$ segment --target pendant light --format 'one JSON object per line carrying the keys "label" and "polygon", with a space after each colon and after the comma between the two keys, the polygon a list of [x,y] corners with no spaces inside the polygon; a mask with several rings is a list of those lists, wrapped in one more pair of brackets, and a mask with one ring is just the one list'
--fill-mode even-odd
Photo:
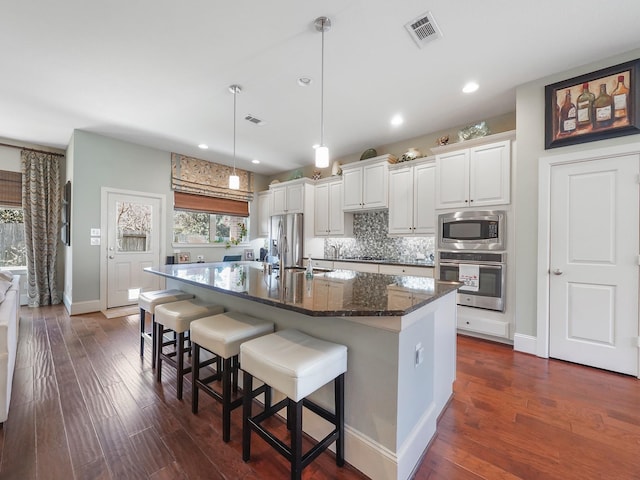
{"label": "pendant light", "polygon": [[229,91],[233,94],[234,98],[234,105],[233,128],[233,170],[232,175],[229,176],[229,189],[236,190],[240,189],[240,181],[239,177],[236,172],[236,107],[237,95],[242,92],[242,88],[238,85],[234,84],[234,85],[229,86]]}
{"label": "pendant light", "polygon": [[318,17],[314,23],[316,30],[321,32],[322,36],[321,63],[321,80],[320,84],[321,92],[321,127],[320,144],[315,151],[315,164],[316,168],[325,168],[329,167],[329,150],[324,144],[324,33],[330,30],[331,26],[331,22],[329,18],[325,17]]}

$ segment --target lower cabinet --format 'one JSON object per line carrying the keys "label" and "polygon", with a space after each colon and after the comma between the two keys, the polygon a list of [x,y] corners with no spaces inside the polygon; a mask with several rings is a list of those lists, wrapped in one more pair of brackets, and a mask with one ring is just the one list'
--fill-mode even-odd
{"label": "lower cabinet", "polygon": [[342,309],[345,304],[350,302],[352,297],[352,282],[348,280],[339,280],[320,278],[313,278],[313,305],[315,309],[332,310],[337,310]]}
{"label": "lower cabinet", "polygon": [[379,267],[379,273],[383,274],[394,275],[404,275],[425,277],[432,278],[434,277],[434,267],[422,267],[412,266],[396,265],[380,264]]}
{"label": "lower cabinet", "polygon": [[511,322],[506,318],[499,318],[505,316],[502,314],[469,307],[458,306],[457,327],[462,333],[467,332],[471,334],[478,334],[502,338],[507,340],[511,338]]}
{"label": "lower cabinet", "polygon": [[418,303],[427,300],[430,296],[420,291],[414,291],[408,288],[402,287],[395,285],[390,285],[387,287],[388,303],[388,308],[392,310],[405,310]]}
{"label": "lower cabinet", "polygon": [[359,272],[372,273],[379,273],[379,265],[375,263],[365,263],[347,262],[333,261],[333,268],[335,269],[350,270]]}

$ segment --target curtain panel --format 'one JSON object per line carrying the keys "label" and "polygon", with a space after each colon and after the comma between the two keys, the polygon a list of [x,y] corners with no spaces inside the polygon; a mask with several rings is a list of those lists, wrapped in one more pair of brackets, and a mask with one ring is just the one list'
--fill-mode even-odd
{"label": "curtain panel", "polygon": [[33,307],[60,303],[61,299],[56,287],[56,267],[57,249],[61,223],[61,193],[59,156],[31,151],[21,150],[21,162],[23,179],[22,200],[24,215],[25,236],[28,276],[28,306]]}
{"label": "curtain panel", "polygon": [[172,187],[173,191],[248,202],[253,199],[253,178],[251,172],[236,168],[236,173],[240,179],[240,190],[232,190],[228,188],[228,180],[233,171],[232,167],[178,154],[172,152]]}

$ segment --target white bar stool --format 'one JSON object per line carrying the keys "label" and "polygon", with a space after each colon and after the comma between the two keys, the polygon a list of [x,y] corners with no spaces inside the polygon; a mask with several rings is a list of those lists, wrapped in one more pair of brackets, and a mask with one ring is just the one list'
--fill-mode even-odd
{"label": "white bar stool", "polygon": [[[242,405],[242,397],[231,401],[232,391],[237,392],[238,388],[237,369],[241,343],[274,332],[274,323],[242,313],[232,311],[195,320],[190,325],[190,336],[193,350],[192,367],[192,412],[197,415],[198,407],[198,393],[200,389],[221,403],[223,408],[223,441],[227,443],[230,439],[231,411]],[[217,360],[217,370],[215,374],[201,379],[199,375],[200,368],[212,363]],[[201,348],[213,354],[214,358],[201,363],[200,358]],[[222,383],[222,394],[212,388],[209,383],[220,380]],[[263,387],[255,391],[253,397],[267,389]],[[270,403],[270,399],[264,402]]]}
{"label": "white bar stool", "polygon": [[[224,312],[224,308],[219,305],[208,303],[198,299],[191,299],[159,305],[156,309],[156,378],[159,383],[161,379],[162,362],[166,361],[177,369],[177,398],[182,400],[183,386],[183,376],[191,371],[191,367],[184,367],[184,351],[192,352],[190,348],[185,350],[184,346],[185,338],[185,332],[189,331],[191,322],[197,319]],[[163,335],[165,331],[174,331],[177,335],[175,349],[166,355],[163,351]]]}
{"label": "white bar stool", "polygon": [[[250,458],[251,431],[255,431],[291,463],[291,480],[300,480],[304,468],[332,443],[336,441],[336,462],[339,467],[344,465],[344,374],[347,368],[347,347],[315,338],[293,329],[286,329],[245,342],[240,347],[240,360],[243,372],[243,459],[246,463]],[[316,444],[306,453],[302,454],[302,409],[303,405],[332,424],[334,428],[326,437]],[[285,399],[255,416],[251,415],[252,399],[251,395],[253,376],[286,395]],[[290,430],[291,442],[290,447],[262,426],[261,422],[279,411],[287,406],[287,425]],[[331,412],[305,398],[332,380],[334,380],[335,412]]]}
{"label": "white bar stool", "polygon": [[[194,298],[194,295],[182,291],[177,289],[169,289],[165,290],[160,290],[144,292],[140,293],[138,300],[138,305],[140,309],[140,356],[144,357],[144,345],[145,339],[151,339],[152,345],[152,368],[155,368],[156,356],[156,344],[154,335],[155,333],[155,307],[162,304],[172,302]],[[149,312],[151,316],[151,332],[145,330],[145,312]]]}

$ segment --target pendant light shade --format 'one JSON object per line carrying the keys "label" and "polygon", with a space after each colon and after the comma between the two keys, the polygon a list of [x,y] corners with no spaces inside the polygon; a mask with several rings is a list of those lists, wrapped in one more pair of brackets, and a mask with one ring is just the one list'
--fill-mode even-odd
{"label": "pendant light shade", "polygon": [[240,179],[236,172],[236,110],[237,96],[242,90],[240,86],[236,84],[229,86],[229,91],[233,94],[234,98],[234,102],[233,129],[233,171],[229,178],[229,189],[235,190],[239,190],[240,186]]}
{"label": "pendant light shade", "polygon": [[315,166],[318,168],[325,168],[329,167],[329,152],[328,147],[324,146],[320,146],[316,148],[315,155]]}
{"label": "pendant light shade", "polygon": [[330,30],[331,26],[331,22],[329,18],[325,17],[318,17],[314,23],[316,30],[321,32],[322,36],[321,53],[321,80],[320,84],[321,90],[321,125],[320,146],[315,149],[315,164],[316,168],[325,168],[329,167],[329,150],[324,144],[324,33]]}

